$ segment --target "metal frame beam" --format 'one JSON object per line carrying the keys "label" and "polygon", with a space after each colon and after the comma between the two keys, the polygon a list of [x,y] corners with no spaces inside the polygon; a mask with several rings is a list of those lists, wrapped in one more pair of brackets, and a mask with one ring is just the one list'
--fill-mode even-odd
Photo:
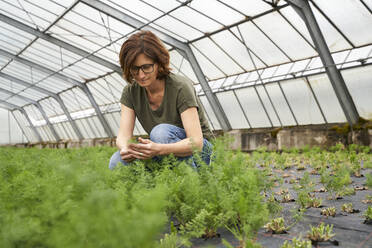
{"label": "metal frame beam", "polygon": [[359,114],[357,110],[354,102],[348,90],[344,80],[340,72],[337,68],[335,64],[325,40],[314,15],[309,4],[308,0],[286,0],[303,20],[305,23],[320,56],[321,60],[329,78],[334,90],[338,100],[348,122],[351,126],[357,123],[359,119]]}
{"label": "metal frame beam", "polygon": [[[0,103],[6,105],[10,108],[14,110],[15,109],[19,110],[24,116],[28,122],[31,128],[35,134],[39,142],[42,142],[42,140],[41,136],[35,127],[32,123],[26,112],[22,107],[9,103],[5,101],[3,101]],[[23,131],[22,127],[21,128]]]}
{"label": "metal frame beam", "polygon": [[12,26],[25,32],[36,36],[37,37],[47,41],[58,46],[76,54],[86,58],[96,63],[118,72],[119,74],[123,73],[120,67],[110,62],[88,52],[82,49],[72,45],[71,44],[54,37],[48,34],[42,32],[29,26],[22,23],[5,15],[0,13],[0,20]]}
{"label": "metal frame beam", "polygon": [[[8,107],[0,106],[0,108],[3,108],[9,111],[9,113],[10,111],[12,115],[17,124],[21,131],[23,136],[28,140],[27,136],[25,132],[19,122],[15,117],[13,111],[15,109]],[[9,144],[11,144],[11,140],[10,129],[9,130]],[[22,136],[22,141],[23,139],[23,138]]]}
{"label": "metal frame beam", "polygon": [[164,42],[180,50],[182,55],[187,58],[195,74],[199,81],[202,88],[205,93],[208,100],[219,122],[221,127],[226,131],[231,130],[231,126],[224,112],[218,99],[212,91],[191,49],[189,45],[170,36],[169,35],[150,26],[104,3],[96,0],[81,0],[80,2],[85,4],[111,17],[136,29],[141,29],[145,27],[146,29],[151,31],[155,34]]}
{"label": "metal frame beam", "polygon": [[83,137],[79,129],[74,121],[71,116],[66,106],[60,96],[50,91],[32,84],[28,83],[24,81],[2,72],[0,72],[0,77],[4,78],[18,84],[22,85],[26,87],[31,87],[54,98],[60,105],[72,127],[79,139],[82,141]]}
{"label": "metal frame beam", "polygon": [[40,103],[27,97],[17,94],[14,93],[10,91],[0,88],[0,91],[22,99],[36,106],[39,110],[45,120],[53,135],[57,142],[58,140],[59,142],[60,138],[54,127],[49,120],[49,119],[44,110],[40,104]]}
{"label": "metal frame beam", "polygon": [[23,64],[41,71],[47,74],[52,75],[57,78],[71,84],[72,85],[78,86],[86,94],[100,121],[105,131],[109,137],[114,137],[110,127],[104,117],[100,110],[98,105],[95,100],[86,84],[84,84],[74,79],[52,70],[33,62],[15,55],[8,52],[4,50],[0,49],[0,55],[7,57]]}

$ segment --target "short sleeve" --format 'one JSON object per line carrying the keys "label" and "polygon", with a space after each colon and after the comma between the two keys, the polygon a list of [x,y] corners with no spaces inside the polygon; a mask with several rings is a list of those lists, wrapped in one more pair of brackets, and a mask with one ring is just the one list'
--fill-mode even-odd
{"label": "short sleeve", "polygon": [[134,109],[134,108],[131,95],[130,92],[131,92],[130,87],[130,85],[128,84],[124,87],[120,101],[122,104],[132,109]]}
{"label": "short sleeve", "polygon": [[197,110],[199,107],[197,101],[196,94],[195,90],[192,84],[188,82],[185,82],[181,88],[178,94],[177,101],[177,107],[178,111],[180,114],[190,107],[197,107]]}

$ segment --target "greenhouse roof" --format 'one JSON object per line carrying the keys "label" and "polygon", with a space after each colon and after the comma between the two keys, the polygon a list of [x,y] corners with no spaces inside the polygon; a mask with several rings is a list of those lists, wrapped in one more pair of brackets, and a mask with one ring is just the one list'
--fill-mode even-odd
{"label": "greenhouse roof", "polygon": [[[343,122],[347,119],[327,77],[318,49],[305,22],[294,5],[308,2],[323,35],[336,67],[342,72],[360,116],[368,117],[371,111],[362,108],[369,100],[363,94],[372,93],[370,83],[350,85],[356,67],[362,75],[371,75],[371,70],[368,66],[372,61],[372,0],[289,0],[188,0],[132,0],[128,1],[112,0],[0,0],[0,108],[11,110],[28,141],[90,138],[115,136],[118,128],[121,92],[126,83],[122,78],[118,58],[121,45],[130,35],[140,30],[151,30],[163,40],[170,52],[172,70],[191,79],[207,113],[210,124],[215,129],[264,127],[335,122]],[[138,121],[135,130],[136,134],[145,133]],[[367,91],[354,93],[366,86]],[[218,110],[215,100],[220,106]]]}

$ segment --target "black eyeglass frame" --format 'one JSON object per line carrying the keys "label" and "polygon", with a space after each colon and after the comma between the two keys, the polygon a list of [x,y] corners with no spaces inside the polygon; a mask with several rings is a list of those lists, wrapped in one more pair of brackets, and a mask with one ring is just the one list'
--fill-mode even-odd
{"label": "black eyeglass frame", "polygon": [[[154,67],[155,63],[151,63],[153,64],[144,64],[140,66],[132,66],[130,69],[130,73],[133,75],[138,75],[140,68],[144,74],[149,74],[153,72],[154,71]],[[148,68],[151,68],[151,71],[145,71],[145,69],[143,69],[147,66],[151,66]]]}

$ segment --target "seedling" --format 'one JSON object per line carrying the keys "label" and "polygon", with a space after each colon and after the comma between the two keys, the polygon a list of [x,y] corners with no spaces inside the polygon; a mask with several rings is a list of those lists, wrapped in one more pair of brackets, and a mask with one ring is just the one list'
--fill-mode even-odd
{"label": "seedling", "polygon": [[312,229],[308,232],[307,236],[313,243],[329,241],[331,238],[335,236],[335,235],[333,232],[333,225],[326,225],[323,223],[322,223],[316,227],[314,227],[311,225],[310,224],[310,229]]}
{"label": "seedling", "polygon": [[365,218],[366,218],[364,222],[364,224],[372,224],[372,207],[370,206],[368,206],[368,208],[364,214]]}
{"label": "seedling", "polygon": [[298,182],[296,179],[292,178],[289,180],[289,184],[293,184]]}
{"label": "seedling", "polygon": [[343,212],[350,213],[356,213],[360,212],[359,210],[355,209],[353,209],[353,207],[352,203],[346,203],[342,205],[341,209]]}
{"label": "seedling", "polygon": [[267,230],[268,231],[272,232],[274,234],[280,234],[287,233],[285,232],[289,229],[286,227],[285,228],[284,219],[282,217],[278,217],[280,218],[273,219],[268,223],[265,225],[264,226]]}
{"label": "seedling", "polygon": [[336,213],[336,208],[334,207],[329,207],[321,210],[321,215],[327,216],[328,217],[330,216],[335,217]]}
{"label": "seedling", "polygon": [[372,173],[368,174],[366,176],[366,184],[368,187],[372,187]]}
{"label": "seedling", "polygon": [[286,240],[281,247],[282,248],[312,248],[312,245],[310,240],[301,240],[301,238],[298,239],[294,238],[293,238],[291,243]]}
{"label": "seedling", "polygon": [[361,201],[366,204],[371,203],[372,203],[372,195],[366,195],[364,200]]}
{"label": "seedling", "polygon": [[305,170],[306,168],[307,167],[303,164],[299,164],[296,169],[299,170]]}
{"label": "seedling", "polygon": [[283,208],[279,203],[277,199],[275,198],[273,194],[267,199],[266,203],[271,217],[276,216],[281,212]]}
{"label": "seedling", "polygon": [[315,198],[309,198],[309,201],[307,203],[307,208],[308,208],[312,207],[317,208],[321,207],[322,200],[321,198],[317,198],[313,197]]}
{"label": "seedling", "polygon": [[275,193],[278,195],[288,194],[288,188],[282,188],[277,192]]}
{"label": "seedling", "polygon": [[288,193],[284,195],[281,201],[281,203],[286,203],[295,201],[293,197]]}
{"label": "seedling", "polygon": [[336,197],[341,197],[349,195],[354,195],[355,193],[355,189],[352,187],[344,187],[343,189],[339,191],[336,195]]}
{"label": "seedling", "polygon": [[330,192],[332,200],[336,198],[336,194],[340,192],[345,186],[351,183],[350,175],[349,172],[345,166],[340,167],[342,168],[338,168],[333,172],[333,176],[329,170],[325,170],[321,175],[321,181],[324,185],[325,188]]}

